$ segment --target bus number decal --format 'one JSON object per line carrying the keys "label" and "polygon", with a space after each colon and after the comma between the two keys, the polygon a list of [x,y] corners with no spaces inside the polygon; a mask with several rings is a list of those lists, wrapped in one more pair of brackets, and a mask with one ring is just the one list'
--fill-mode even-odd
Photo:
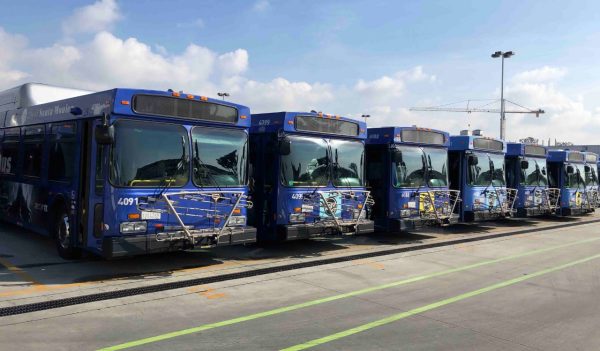
{"label": "bus number decal", "polygon": [[302,200],[303,198],[303,194],[301,193],[295,193],[291,194],[291,199],[298,200]]}
{"label": "bus number decal", "polygon": [[134,202],[137,206],[137,198],[119,198],[117,202],[117,205],[125,206],[129,206],[134,204]]}

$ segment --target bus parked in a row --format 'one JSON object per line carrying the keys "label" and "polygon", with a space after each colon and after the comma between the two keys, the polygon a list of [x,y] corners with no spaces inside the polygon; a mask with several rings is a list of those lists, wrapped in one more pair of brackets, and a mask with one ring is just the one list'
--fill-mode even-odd
{"label": "bus parked in a row", "polygon": [[338,116],[319,113],[288,112],[252,114],[251,141],[254,189],[253,225],[257,227],[259,241],[276,241],[302,239],[329,234],[347,234],[370,233],[374,231],[374,223],[366,217],[368,208],[373,202],[365,184],[365,141],[367,134],[366,123]]}
{"label": "bus parked in a row", "polygon": [[448,156],[449,134],[441,131],[414,127],[381,127],[383,128],[368,128],[367,151],[367,177],[375,202],[372,211],[372,216],[378,229],[395,232],[413,229],[428,225],[446,225],[457,222],[458,216],[453,212],[459,199],[459,190],[449,190],[448,179]]}
{"label": "bus parked in a row", "polygon": [[585,156],[583,152],[572,150],[549,150],[547,159],[550,187],[555,188],[560,188],[560,207],[557,214],[562,216],[579,215],[594,211],[590,202],[591,196],[588,197],[584,178],[585,176]]}
{"label": "bus parked in a row", "polygon": [[584,152],[585,160],[585,168],[584,166],[585,174],[584,178],[586,189],[586,195],[591,206],[589,207],[596,208],[600,205],[599,192],[599,184],[597,172],[598,154],[591,152]]}
{"label": "bus parked in a row", "polygon": [[255,242],[256,230],[247,225],[247,209],[251,204],[247,197],[248,135],[250,124],[250,110],[244,106],[196,95],[167,91],[116,89],[95,93],[83,92],[65,93],[64,89],[34,84],[26,85],[0,93],[0,101],[4,102],[0,111],[0,218],[55,238],[59,254],[66,258],[76,257],[82,249],[106,257],[132,255],[189,248]]}
{"label": "bus parked in a row", "polygon": [[461,199],[459,210],[460,220],[467,222],[506,218],[513,215],[514,205],[517,195],[517,189],[507,188],[505,174],[505,163],[506,143],[501,140],[482,136],[474,130],[473,135],[467,135],[451,136],[449,148],[450,189],[459,190]]}
{"label": "bus parked in a row", "polygon": [[547,164],[546,166],[547,149],[543,146],[518,143],[508,143],[506,157],[506,170],[507,186],[518,190],[515,206],[517,217],[524,217],[555,214],[560,204],[560,188],[549,188]]}

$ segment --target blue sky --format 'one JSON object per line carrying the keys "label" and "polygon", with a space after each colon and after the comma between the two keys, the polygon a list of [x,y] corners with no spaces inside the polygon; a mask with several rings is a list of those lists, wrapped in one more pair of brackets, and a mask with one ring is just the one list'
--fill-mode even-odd
{"label": "blue sky", "polygon": [[[595,136],[600,130],[600,70],[597,66],[600,49],[600,3],[591,1],[549,2],[506,1],[498,2],[466,1],[285,1],[269,0],[247,1],[98,1],[25,1],[4,3],[0,15],[0,48],[15,54],[0,54],[0,87],[5,88],[28,80],[81,87],[95,90],[120,86],[181,89],[211,96],[225,89],[232,94],[231,99],[248,105],[257,112],[285,109],[316,110],[353,116],[370,113],[372,125],[410,124],[447,129],[454,133],[470,124],[474,128],[481,127],[491,135],[497,135],[497,115],[417,113],[406,110],[411,106],[436,105],[474,98],[490,99],[499,97],[500,62],[488,56],[495,50],[513,50],[518,54],[506,62],[506,97],[529,107],[546,109],[548,113],[540,119],[522,116],[510,116],[508,138],[515,139],[530,135],[544,140],[548,138],[595,144]],[[38,62],[50,55],[50,62]]]}

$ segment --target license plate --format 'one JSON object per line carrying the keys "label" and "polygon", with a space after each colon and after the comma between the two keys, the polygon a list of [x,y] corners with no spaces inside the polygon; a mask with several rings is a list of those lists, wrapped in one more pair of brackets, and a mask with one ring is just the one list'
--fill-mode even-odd
{"label": "license plate", "polygon": [[141,214],[141,219],[144,220],[160,220],[161,218],[161,213],[159,212],[146,211],[142,211]]}

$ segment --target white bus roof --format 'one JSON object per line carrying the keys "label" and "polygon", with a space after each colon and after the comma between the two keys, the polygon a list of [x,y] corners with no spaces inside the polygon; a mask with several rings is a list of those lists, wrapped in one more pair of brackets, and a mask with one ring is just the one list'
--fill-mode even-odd
{"label": "white bus roof", "polygon": [[41,104],[89,94],[93,93],[93,91],[82,90],[49,85],[37,83],[28,83],[0,92],[0,113],[12,110],[24,108]]}

